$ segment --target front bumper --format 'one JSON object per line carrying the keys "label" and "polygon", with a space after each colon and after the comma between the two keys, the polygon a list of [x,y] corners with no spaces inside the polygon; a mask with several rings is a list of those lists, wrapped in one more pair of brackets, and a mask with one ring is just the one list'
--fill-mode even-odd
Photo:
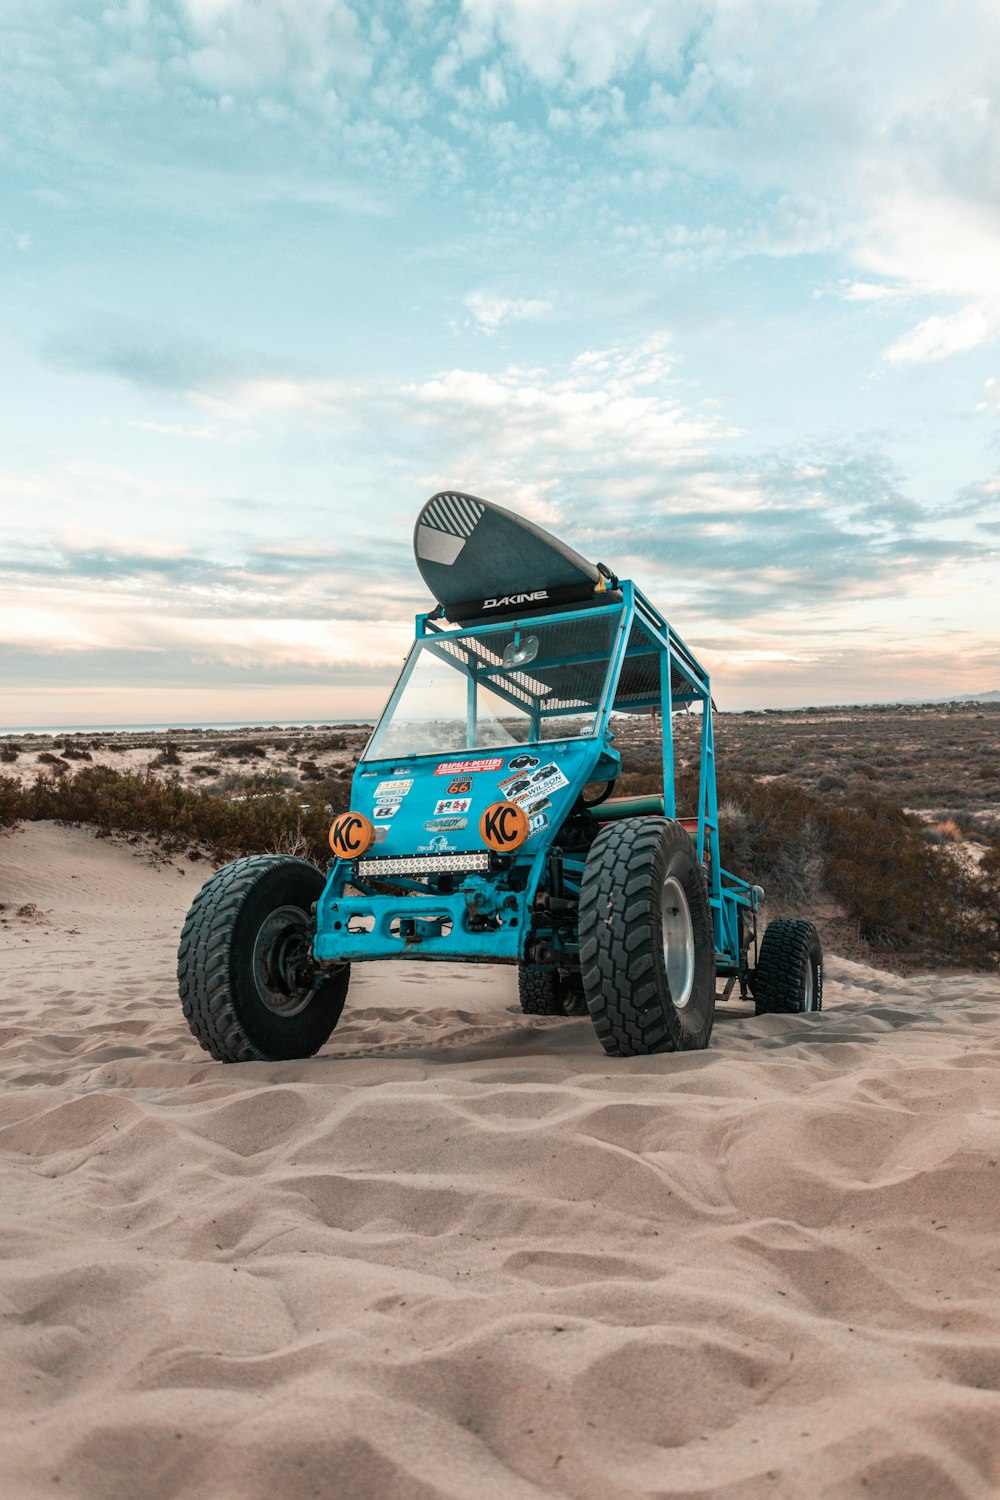
{"label": "front bumper", "polygon": [[334,897],[327,888],[318,906],[314,957],[318,963],[350,963],[391,958],[440,959],[480,962],[518,962],[526,935],[523,894],[506,894],[493,912],[470,902],[470,892],[461,889],[453,893],[343,895]]}

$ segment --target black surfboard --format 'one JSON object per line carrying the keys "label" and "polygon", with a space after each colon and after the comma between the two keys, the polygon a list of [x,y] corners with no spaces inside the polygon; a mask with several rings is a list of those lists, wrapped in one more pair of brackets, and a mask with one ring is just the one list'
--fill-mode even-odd
{"label": "black surfboard", "polygon": [[422,508],[415,527],[414,550],[419,571],[449,620],[461,623],[493,616],[537,611],[598,597],[607,600],[606,589],[616,582],[606,569],[600,568],[534,523],[488,501],[458,491],[436,493]]}

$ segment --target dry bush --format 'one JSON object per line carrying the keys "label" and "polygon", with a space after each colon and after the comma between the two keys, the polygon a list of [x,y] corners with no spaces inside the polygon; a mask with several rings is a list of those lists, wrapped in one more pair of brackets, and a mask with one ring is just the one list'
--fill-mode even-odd
{"label": "dry bush", "polygon": [[213,753],[223,757],[241,760],[258,759],[267,759],[267,749],[258,743],[244,740],[239,740],[213,747]]}
{"label": "dry bush", "polygon": [[[720,842],[723,866],[763,888],[771,903],[806,917],[835,900],[851,928],[873,953],[913,962],[993,968],[1000,953],[1000,855],[982,860],[978,871],[962,858],[960,843],[972,830],[995,850],[995,828],[987,818],[973,815],[939,819],[935,830],[875,788],[864,769],[852,788],[842,777],[827,773],[813,787],[791,778],[760,779],[727,762],[718,779]],[[653,753],[656,747],[644,744],[641,758],[625,747],[626,768],[616,787],[616,795],[659,794],[662,788]],[[690,764],[677,777],[678,814],[692,816],[697,810],[698,785]],[[859,761],[848,755],[839,766],[859,772]]]}
{"label": "dry bush", "polygon": [[51,766],[55,776],[63,776],[69,769],[69,762],[63,758],[45,750],[36,757],[38,763]]}
{"label": "dry bush", "polygon": [[0,762],[7,763],[12,763],[16,761],[20,753],[20,746],[13,744],[4,744],[0,749]]}
{"label": "dry bush", "polygon": [[23,815],[22,810],[22,792],[20,784],[16,778],[7,776],[0,776],[0,829],[9,828],[15,825]]}
{"label": "dry bush", "polygon": [[324,804],[316,803],[307,810],[264,777],[248,779],[242,800],[222,797],[145,774],[92,766],[56,783],[40,778],[23,792],[13,816],[29,819],[51,819],[89,824],[104,833],[137,833],[149,836],[171,852],[200,844],[221,862],[242,854],[266,852],[293,846],[308,851],[308,857],[323,863],[329,856],[327,839],[330,815]]}

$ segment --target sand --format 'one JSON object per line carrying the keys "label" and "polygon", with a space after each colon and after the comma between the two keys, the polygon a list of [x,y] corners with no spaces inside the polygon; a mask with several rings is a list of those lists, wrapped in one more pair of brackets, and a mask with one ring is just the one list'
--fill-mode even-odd
{"label": "sand", "polygon": [[0,1493],[18,1500],[41,1496],[428,1500],[432,1497],[905,1497],[996,1496],[1000,1476],[1000,982],[973,977],[898,978],[831,957],[822,1016],[757,1019],[742,1005],[723,1009],[707,1053],[611,1062],[584,1021],[522,1018],[511,970],[385,964],[357,970],[342,1025],[316,1060],[221,1067],[199,1050],[183,1024],[172,978],[177,930],[206,866],[152,865],[89,832],[37,824],[0,839],[3,994],[0,1046]]}

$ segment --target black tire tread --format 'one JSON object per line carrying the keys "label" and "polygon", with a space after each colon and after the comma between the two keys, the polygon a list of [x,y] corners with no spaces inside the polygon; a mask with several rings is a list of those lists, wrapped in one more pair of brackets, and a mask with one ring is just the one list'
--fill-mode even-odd
{"label": "black tire tread", "polygon": [[[233,1003],[231,969],[234,930],[244,904],[260,878],[276,868],[298,865],[319,873],[309,862],[279,855],[256,855],[239,858],[217,871],[203,886],[189,909],[179,940],[177,968],[178,989],[185,1018],[196,1041],[217,1060],[230,1063],[273,1060],[254,1041],[240,1021]],[[340,1016],[338,1011],[329,1030]]]}
{"label": "black tire tread", "polygon": [[579,976],[575,975],[575,983],[554,967],[526,964],[520,964],[518,970],[518,986],[521,1011],[527,1015],[573,1017],[588,1015]]}
{"label": "black tire tread", "polygon": [[518,970],[518,989],[521,1010],[524,1014],[542,1016],[562,1016],[564,1012],[557,971],[553,969],[536,965],[520,964]]}
{"label": "black tire tread", "polygon": [[[819,947],[819,936],[813,923],[802,919],[778,918],[768,924],[759,952],[754,986],[755,1014],[803,1014],[801,999],[807,967],[812,961],[812,950]],[[822,969],[821,964],[816,979],[814,1011],[822,1009]]]}
{"label": "black tire tread", "polygon": [[[609,1055],[624,1057],[707,1046],[712,1017],[699,1032],[669,1024],[661,998],[661,984],[651,938],[659,918],[654,908],[650,871],[667,829],[690,838],[679,825],[663,818],[639,817],[604,826],[589,851],[580,900],[580,958],[589,1012],[602,1045]],[[692,901],[692,920],[710,921],[706,890],[702,910]],[[711,982],[714,1006],[714,948],[713,944]]]}

